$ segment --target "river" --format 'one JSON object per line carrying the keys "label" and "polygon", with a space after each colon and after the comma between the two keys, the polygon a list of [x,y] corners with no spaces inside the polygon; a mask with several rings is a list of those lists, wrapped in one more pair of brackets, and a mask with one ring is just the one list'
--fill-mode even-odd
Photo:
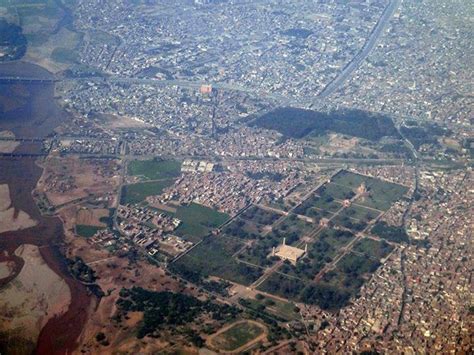
{"label": "river", "polygon": [[[92,300],[85,286],[71,277],[65,262],[63,242],[64,238],[63,225],[58,217],[43,217],[36,206],[31,194],[41,176],[42,170],[36,163],[35,158],[14,158],[0,157],[0,184],[8,184],[13,207],[18,211],[23,210],[39,223],[35,227],[13,232],[0,233],[0,251],[8,250],[10,254],[22,244],[32,244],[40,247],[41,254],[48,266],[64,279],[71,291],[71,302],[67,312],[60,316],[49,320],[41,331],[35,352],[39,354],[62,354],[70,352],[77,347],[77,340],[87,319],[87,314]],[[18,138],[44,137],[53,134],[53,130],[62,122],[68,119],[68,115],[59,108],[54,99],[54,83],[15,84],[7,83],[0,83],[0,97],[4,106],[7,101],[9,108],[6,112],[0,109],[0,130],[11,130]],[[23,62],[0,64],[0,76],[22,76],[40,78],[50,78],[51,74],[38,66]],[[38,152],[41,148],[40,144],[23,143],[17,147],[15,152]],[[20,265],[14,270],[19,273]],[[13,261],[21,263],[18,259]]]}

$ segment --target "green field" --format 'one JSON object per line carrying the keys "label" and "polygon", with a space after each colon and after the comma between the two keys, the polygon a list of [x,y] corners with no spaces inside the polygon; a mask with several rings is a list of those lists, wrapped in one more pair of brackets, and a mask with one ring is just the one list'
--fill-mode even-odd
{"label": "green field", "polygon": [[211,208],[195,203],[189,204],[191,205],[178,207],[175,217],[181,220],[183,222],[176,231],[177,234],[193,241],[199,240],[206,236],[209,232],[223,224],[223,223],[229,219],[229,215],[217,211]]}
{"label": "green field", "polygon": [[170,179],[168,180],[164,180],[152,182],[147,182],[128,185],[123,186],[121,200],[121,204],[130,204],[139,203],[145,200],[147,196],[157,195],[161,194],[165,188],[171,186],[174,182],[174,180]]}
{"label": "green field", "polygon": [[150,160],[139,160],[131,161],[128,166],[128,174],[132,176],[138,176],[150,180],[168,179],[173,178],[180,176],[181,172],[181,163],[177,161],[173,160],[165,160],[154,159]]}
{"label": "green field", "polygon": [[104,229],[103,227],[92,226],[88,225],[76,225],[76,234],[82,237],[89,238],[93,236],[97,231]]}
{"label": "green field", "polygon": [[243,246],[243,243],[237,239],[221,236],[212,236],[205,239],[188,253],[175,262],[173,269],[189,280],[196,280],[200,278],[205,278],[209,276],[216,276],[227,280],[245,285],[249,285],[259,278],[263,274],[261,270],[236,261],[231,256]]}
{"label": "green field", "polygon": [[228,351],[232,351],[237,349],[243,346],[259,336],[263,333],[263,328],[253,323],[246,322],[236,324],[230,328],[223,332],[219,334],[211,340],[214,346],[221,350]]}
{"label": "green field", "polygon": [[[356,202],[361,205],[384,211],[388,210],[392,204],[404,196],[409,189],[405,186],[389,182],[379,179],[358,174],[343,170],[331,179],[331,182],[340,186],[344,189],[355,189],[364,183],[369,193],[368,197],[359,197]],[[335,195],[332,196],[337,198]]]}
{"label": "green field", "polygon": [[301,318],[297,308],[294,303],[290,302],[282,301],[276,298],[260,294],[260,299],[256,298],[252,299],[246,299],[252,309],[259,310],[263,310],[280,318],[282,318],[288,321],[296,320]]}

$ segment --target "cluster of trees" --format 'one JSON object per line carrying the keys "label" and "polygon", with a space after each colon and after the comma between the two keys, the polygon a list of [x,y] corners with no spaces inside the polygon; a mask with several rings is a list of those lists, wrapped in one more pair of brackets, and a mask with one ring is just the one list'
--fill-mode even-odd
{"label": "cluster of trees", "polygon": [[410,238],[403,227],[391,226],[384,222],[377,222],[371,230],[371,232],[381,238],[392,242],[401,243],[408,243]]}
{"label": "cluster of trees", "polygon": [[77,256],[72,259],[67,259],[68,268],[73,277],[78,280],[86,284],[88,290],[97,297],[100,298],[105,295],[100,286],[95,283],[97,277],[95,271],[91,268],[84,262],[82,258]]}
{"label": "cluster of trees", "polygon": [[345,306],[348,302],[351,296],[349,292],[326,284],[320,283],[318,284],[312,284],[305,288],[301,294],[300,298],[302,302],[309,304],[316,304],[321,308],[325,310],[332,310],[341,308]]}
{"label": "cluster of trees", "polygon": [[241,214],[242,218],[248,219],[248,220],[261,225],[270,225],[277,220],[280,216],[277,214],[255,207],[247,209],[242,215]]}
{"label": "cluster of trees", "polygon": [[27,49],[27,40],[25,36],[22,32],[22,28],[14,24],[10,23],[3,19],[0,19],[0,47],[4,47],[8,48],[7,53],[2,57],[1,57],[0,61],[15,60],[22,58],[25,54]]}
{"label": "cluster of trees", "polygon": [[282,174],[273,172],[247,172],[246,174],[249,178],[257,180],[267,179],[273,181],[280,182],[284,177]]}
{"label": "cluster of trees", "polygon": [[333,132],[366,139],[374,141],[379,141],[383,136],[400,137],[390,117],[361,110],[335,110],[328,113],[289,107],[274,110],[259,117],[252,125],[263,128],[276,130],[287,137],[298,138],[302,138],[311,133],[319,135],[323,135],[329,132]]}
{"label": "cluster of trees", "polygon": [[120,297],[116,303],[119,309],[123,312],[134,311],[143,312],[144,316],[137,333],[137,338],[142,338],[146,336],[158,336],[158,331],[163,329],[176,330],[176,326],[193,324],[202,314],[208,314],[213,320],[224,320],[229,321],[235,318],[240,311],[235,307],[227,305],[220,305],[207,301],[203,301],[191,296],[169,292],[157,292],[146,290],[140,287],[134,287],[130,289],[123,288],[120,292]]}

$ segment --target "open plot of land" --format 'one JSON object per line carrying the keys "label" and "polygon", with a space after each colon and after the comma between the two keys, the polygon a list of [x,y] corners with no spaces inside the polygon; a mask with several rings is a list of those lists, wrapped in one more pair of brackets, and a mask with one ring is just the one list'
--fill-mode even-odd
{"label": "open plot of land", "polygon": [[169,179],[177,177],[181,174],[181,163],[177,161],[173,160],[163,160],[153,159],[151,160],[136,160],[129,163],[128,168],[128,173],[129,175],[142,177],[150,180]]}
{"label": "open plot of land", "polygon": [[49,201],[52,205],[57,206],[81,198],[85,198],[91,195],[103,195],[112,193],[118,188],[119,182],[118,170],[119,166],[117,160],[94,159],[81,159],[77,157],[62,157],[50,156],[43,164],[44,170],[41,178],[38,184],[37,190],[46,194]]}
{"label": "open plot of land", "polygon": [[122,189],[121,204],[132,204],[139,203],[145,200],[147,196],[160,195],[165,188],[171,186],[174,182],[173,178],[168,180],[164,180],[125,185]]}
{"label": "open plot of land", "polygon": [[76,224],[81,225],[87,225],[99,227],[106,227],[106,225],[103,221],[103,218],[107,218],[110,213],[108,209],[98,209],[82,208],[78,210],[76,218]]}
{"label": "open plot of land", "polygon": [[240,321],[238,322],[226,327],[214,335],[210,337],[208,341],[211,346],[217,350],[228,352],[237,352],[244,349],[244,347],[250,346],[252,342],[261,338],[266,333],[266,328],[262,325],[254,321]]}
{"label": "open plot of land", "polygon": [[245,285],[249,285],[258,279],[262,274],[261,270],[236,261],[231,256],[243,246],[243,243],[238,239],[221,236],[213,236],[205,239],[198,245],[185,255],[178,260],[173,264],[174,268],[184,276],[192,274],[195,278],[197,273],[200,277],[216,276],[234,282]]}

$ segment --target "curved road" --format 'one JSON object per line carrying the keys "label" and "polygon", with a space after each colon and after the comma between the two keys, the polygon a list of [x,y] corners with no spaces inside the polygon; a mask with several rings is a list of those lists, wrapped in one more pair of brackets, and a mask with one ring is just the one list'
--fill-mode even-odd
{"label": "curved road", "polygon": [[391,0],[385,9],[376,25],[359,53],[347,64],[339,75],[332,81],[318,94],[318,98],[325,98],[332,94],[361,64],[367,57],[375,45],[375,44],[382,33],[393,14],[400,4],[400,0]]}

